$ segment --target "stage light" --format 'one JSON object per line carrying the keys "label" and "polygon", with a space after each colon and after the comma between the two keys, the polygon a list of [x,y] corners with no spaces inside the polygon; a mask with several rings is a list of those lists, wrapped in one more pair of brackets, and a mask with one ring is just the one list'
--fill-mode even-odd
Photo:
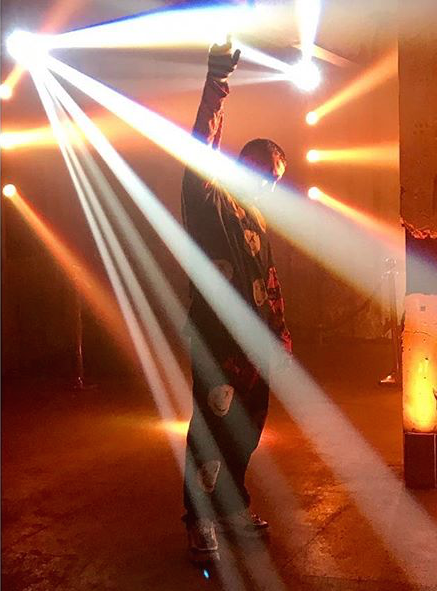
{"label": "stage light", "polygon": [[49,47],[48,36],[35,34],[22,30],[16,30],[10,35],[6,41],[6,46],[9,53],[20,65],[28,69],[33,66],[41,65],[47,57]]}
{"label": "stage light", "polygon": [[0,85],[0,99],[3,100],[9,100],[12,96],[12,87],[8,84],[4,83]]}
{"label": "stage light", "polygon": [[318,150],[312,149],[308,151],[306,157],[309,162],[318,162],[320,159],[320,154]]}
{"label": "stage light", "polygon": [[320,197],[321,196],[321,192],[319,188],[314,186],[308,190],[308,197],[313,200],[318,200]]}
{"label": "stage light", "polygon": [[292,66],[291,65],[289,76],[291,81],[301,90],[309,92],[317,88],[321,81],[321,76],[320,71],[316,65],[312,62],[307,60],[302,60]]}
{"label": "stage light", "polygon": [[317,124],[319,120],[319,116],[318,115],[315,111],[310,111],[312,112],[307,113],[306,117],[306,121],[308,125],[315,125]]}
{"label": "stage light", "polygon": [[3,195],[8,198],[13,198],[17,193],[17,191],[15,185],[11,184],[8,184],[3,187]]}

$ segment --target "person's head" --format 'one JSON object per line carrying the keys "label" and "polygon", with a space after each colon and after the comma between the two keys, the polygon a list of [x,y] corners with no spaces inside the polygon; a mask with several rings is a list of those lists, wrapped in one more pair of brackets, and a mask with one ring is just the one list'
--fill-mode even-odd
{"label": "person's head", "polygon": [[285,171],[286,165],[286,157],[284,152],[280,146],[273,141],[268,139],[259,138],[250,141],[244,146],[239,155],[239,160],[247,166],[255,170],[262,178],[261,186],[264,190],[273,191],[277,182],[281,179]]}

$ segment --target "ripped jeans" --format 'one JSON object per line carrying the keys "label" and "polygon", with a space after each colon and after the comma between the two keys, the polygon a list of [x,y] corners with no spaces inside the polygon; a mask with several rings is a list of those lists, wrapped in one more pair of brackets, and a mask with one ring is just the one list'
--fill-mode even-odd
{"label": "ripped jeans", "polygon": [[184,490],[184,503],[187,513],[186,518],[187,522],[204,517],[215,518],[243,510],[250,505],[250,497],[245,485],[245,476],[251,455],[258,445],[267,415],[269,396],[269,386],[247,359],[240,353],[226,356],[207,353],[205,348],[195,343],[192,348],[193,374],[193,413],[188,430]]}

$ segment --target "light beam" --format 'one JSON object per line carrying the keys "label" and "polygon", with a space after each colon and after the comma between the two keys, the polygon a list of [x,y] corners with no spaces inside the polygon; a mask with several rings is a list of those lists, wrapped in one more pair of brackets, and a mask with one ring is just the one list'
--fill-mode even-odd
{"label": "light beam", "polygon": [[255,9],[245,6],[232,6],[228,5],[177,10],[173,9],[134,16],[128,19],[123,19],[57,35],[51,44],[52,48],[121,48],[136,47],[149,48],[178,47],[183,46],[190,47],[210,45],[217,37],[225,38],[228,33],[245,32],[257,29],[263,18],[267,15],[267,11],[261,7]]}
{"label": "light beam", "polygon": [[304,62],[310,61],[313,55],[313,50],[321,9],[321,0],[297,0],[295,5],[300,39],[300,46],[302,53],[302,58]]}
{"label": "light beam", "polygon": [[368,146],[364,146],[336,149],[312,149],[307,152],[307,160],[312,163],[328,163],[331,165],[337,164],[342,165],[346,164],[355,166],[394,169],[399,168],[399,144],[396,142],[387,142]]}
{"label": "light beam", "polygon": [[[287,239],[355,286],[360,292],[374,294],[374,271],[362,260],[360,265],[350,254],[350,249],[343,246],[353,240],[357,251],[373,252],[378,247],[371,236],[361,230],[353,231],[351,223],[334,216],[326,216],[323,233],[314,238],[313,229],[318,217],[306,200],[301,199],[295,192],[283,186],[276,187],[274,199],[254,201],[253,191],[255,172],[221,153],[212,150],[183,130],[157,114],[54,58],[50,57],[48,63],[51,69],[77,87],[149,139],[205,177],[218,179],[230,193],[244,202],[256,205],[267,220]],[[85,121],[80,123],[86,130],[86,135],[90,138],[95,136],[95,130]],[[112,158],[119,159],[118,154],[111,150],[110,167],[113,167]],[[81,114],[72,115],[79,125]],[[105,145],[105,152],[109,148]]]}
{"label": "light beam", "polygon": [[314,110],[318,117],[320,119],[352,101],[370,92],[396,76],[397,72],[397,48],[382,57],[372,66],[340,91]]}
{"label": "light beam", "polygon": [[127,336],[126,329],[115,301],[108,293],[108,286],[99,281],[87,265],[61,238],[50,226],[18,192],[16,192],[13,202],[17,209],[68,277],[88,303],[98,319],[102,321],[104,325],[114,337],[115,341],[126,352],[131,352],[131,347]]}
{"label": "light beam", "polygon": [[318,187],[314,186],[309,189],[308,196],[312,199],[322,204],[333,211],[337,212],[346,218],[350,220],[356,225],[363,228],[378,241],[385,246],[386,250],[391,252],[392,256],[399,260],[403,259],[405,255],[400,224],[396,227],[384,222],[372,215],[349,205],[323,191]]}

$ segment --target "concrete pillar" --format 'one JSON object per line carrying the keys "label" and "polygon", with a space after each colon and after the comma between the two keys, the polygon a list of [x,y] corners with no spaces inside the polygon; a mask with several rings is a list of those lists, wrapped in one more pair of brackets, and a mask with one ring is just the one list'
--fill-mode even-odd
{"label": "concrete pillar", "polygon": [[400,2],[399,54],[400,120],[400,157],[401,213],[406,231],[406,269],[407,273],[405,307],[405,324],[403,332],[403,400],[404,432],[404,464],[406,485],[413,488],[431,488],[437,486],[437,74],[437,5],[435,0],[417,0],[413,2]]}

